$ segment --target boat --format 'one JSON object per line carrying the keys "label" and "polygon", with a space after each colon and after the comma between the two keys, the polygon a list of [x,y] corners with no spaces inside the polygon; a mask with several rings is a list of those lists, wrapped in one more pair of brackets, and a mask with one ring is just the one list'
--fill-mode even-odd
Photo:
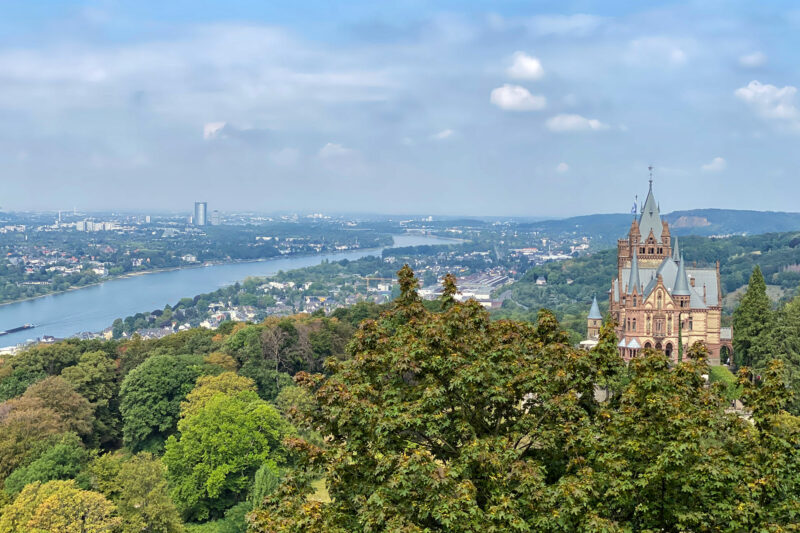
{"label": "boat", "polygon": [[21,326],[13,328],[0,332],[0,336],[18,332],[21,331],[35,328],[35,325],[28,323]]}

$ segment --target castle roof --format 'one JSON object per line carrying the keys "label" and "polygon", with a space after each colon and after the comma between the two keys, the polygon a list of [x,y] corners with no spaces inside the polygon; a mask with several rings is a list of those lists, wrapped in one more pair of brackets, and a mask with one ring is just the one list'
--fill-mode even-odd
{"label": "castle roof", "polygon": [[673,287],[672,294],[674,296],[691,296],[688,279],[685,268],[685,262],[681,256],[679,263],[678,269]]}
{"label": "castle roof", "polygon": [[652,181],[651,179],[649,189],[641,214],[639,221],[639,229],[642,241],[647,239],[651,230],[658,243],[662,242],[662,235],[663,227],[660,215],[659,207],[654,198],[652,187]]}
{"label": "castle roof", "polygon": [[593,297],[593,300],[589,314],[588,319],[593,319],[602,320],[602,315],[600,312],[598,304],[596,297]]}
{"label": "castle roof", "polygon": [[633,252],[628,285],[628,292],[631,293],[636,289],[640,294],[642,291],[642,284],[640,280],[638,264],[638,254],[634,248]]}
{"label": "castle roof", "polygon": [[673,249],[672,258],[676,262],[680,260],[681,254],[680,256],[678,239],[677,235],[674,240],[674,245]]}
{"label": "castle roof", "polygon": [[[706,309],[710,305],[715,306],[719,300],[717,272],[715,267],[704,268],[690,267],[683,265],[686,278],[695,280],[694,286],[688,283],[691,309]],[[664,259],[658,267],[638,267],[639,277],[644,286],[642,294],[646,299],[656,287],[658,280],[658,275],[661,275],[665,287],[668,293],[673,294],[678,275],[680,261],[676,261],[669,257]],[[612,286],[612,297],[615,302],[620,302],[623,290],[619,282],[615,280]],[[631,274],[631,267],[621,269],[621,279],[629,279]],[[705,286],[706,298],[702,298]]]}

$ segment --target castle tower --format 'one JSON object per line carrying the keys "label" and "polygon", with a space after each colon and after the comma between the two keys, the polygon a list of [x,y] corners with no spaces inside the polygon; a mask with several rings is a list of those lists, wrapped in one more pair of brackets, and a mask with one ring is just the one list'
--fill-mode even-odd
{"label": "castle tower", "polygon": [[600,329],[602,322],[602,315],[600,311],[596,297],[593,297],[593,300],[587,321],[588,322],[587,331],[587,338],[593,340],[599,339]]}

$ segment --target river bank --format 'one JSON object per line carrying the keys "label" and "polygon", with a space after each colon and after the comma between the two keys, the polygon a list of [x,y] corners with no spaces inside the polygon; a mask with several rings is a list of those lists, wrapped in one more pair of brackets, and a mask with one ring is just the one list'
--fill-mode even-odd
{"label": "river bank", "polygon": [[345,259],[352,260],[371,255],[379,255],[384,248],[436,244],[454,244],[453,240],[439,237],[416,235],[396,235],[392,246],[385,247],[266,259],[243,262],[229,262],[208,266],[195,265],[168,270],[133,273],[92,285],[42,296],[0,306],[0,330],[6,330],[27,323],[36,324],[36,329],[14,333],[0,338],[0,346],[10,346],[44,336],[67,337],[85,331],[101,331],[112,324],[113,320],[149,310],[163,309],[165,305],[174,305],[183,298],[209,292],[252,276],[270,276],[279,272],[316,265],[326,260],[335,261]]}

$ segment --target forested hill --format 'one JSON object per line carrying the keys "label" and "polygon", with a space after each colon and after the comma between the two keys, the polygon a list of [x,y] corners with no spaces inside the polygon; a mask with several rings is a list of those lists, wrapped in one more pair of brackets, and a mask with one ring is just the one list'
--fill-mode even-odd
{"label": "forested hill", "polygon": [[[800,230],[800,213],[719,209],[693,209],[695,210],[676,211],[663,216],[669,222],[672,235],[699,235],[703,236],[739,234],[754,235],[770,232],[783,232]],[[627,233],[632,219],[632,214],[597,214],[529,223],[530,227],[549,234],[574,233],[591,237],[595,244],[606,244],[610,246]]]}
{"label": "forested hill", "polygon": [[[561,262],[553,262],[532,268],[518,281],[503,291],[506,298],[501,314],[516,316],[528,315],[543,307],[554,310],[567,328],[576,333],[585,330],[585,319],[593,295],[597,295],[602,310],[607,309],[607,295],[611,281],[616,275],[616,249],[608,249],[590,255]],[[687,261],[696,262],[698,266],[713,265],[716,260],[720,260],[723,295],[733,292],[746,284],[755,265],[760,265],[768,285],[772,286],[772,296],[790,296],[800,284],[800,231],[722,238],[686,236],[679,239],[681,249]],[[542,276],[548,281],[545,286],[536,285],[535,280]]]}

